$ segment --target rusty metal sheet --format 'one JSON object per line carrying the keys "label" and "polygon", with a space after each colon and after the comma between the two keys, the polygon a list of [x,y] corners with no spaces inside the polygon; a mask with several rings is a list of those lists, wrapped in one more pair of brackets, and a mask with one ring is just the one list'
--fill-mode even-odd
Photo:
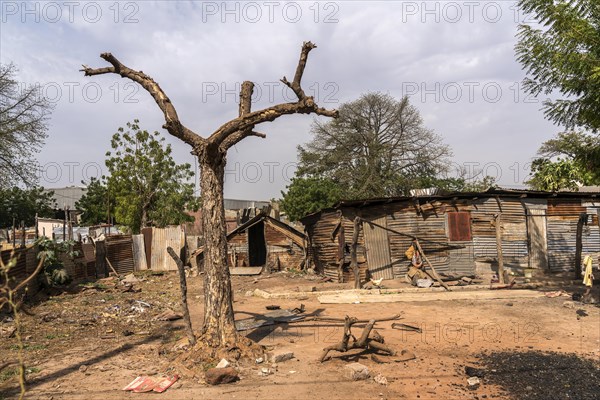
{"label": "rusty metal sheet", "polygon": [[134,272],[133,249],[133,244],[131,235],[107,235],[105,241],[105,246],[106,256],[114,268],[120,275]]}
{"label": "rusty metal sheet", "polygon": [[[377,226],[371,225],[366,221],[362,223],[365,241],[365,246],[367,250],[367,254],[368,268],[372,278],[377,279],[394,279],[393,270],[388,239],[388,231]],[[386,216],[370,219],[374,223],[386,227]]]}

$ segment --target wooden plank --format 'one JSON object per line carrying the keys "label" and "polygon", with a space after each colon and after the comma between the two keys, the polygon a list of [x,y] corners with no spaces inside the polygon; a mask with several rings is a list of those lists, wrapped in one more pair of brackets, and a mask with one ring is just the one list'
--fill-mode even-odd
{"label": "wooden plank", "polygon": [[236,275],[234,276],[245,275],[258,275],[262,272],[263,268],[264,267],[260,266],[258,267],[244,267],[230,268],[230,275]]}
{"label": "wooden plank", "polygon": [[537,298],[544,297],[543,293],[533,290],[513,290],[470,291],[434,292],[412,293],[386,294],[368,294],[348,293],[318,296],[318,299],[321,304],[343,304],[366,303],[386,303],[405,302],[463,300],[492,300],[503,299],[526,298]]}

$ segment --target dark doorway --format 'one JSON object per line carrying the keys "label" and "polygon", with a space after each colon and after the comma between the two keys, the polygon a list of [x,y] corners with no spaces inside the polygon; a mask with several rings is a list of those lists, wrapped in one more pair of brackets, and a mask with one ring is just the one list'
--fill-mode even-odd
{"label": "dark doorway", "polygon": [[248,233],[248,248],[249,266],[262,266],[266,264],[266,247],[264,231],[264,222],[261,221],[248,228],[247,235]]}

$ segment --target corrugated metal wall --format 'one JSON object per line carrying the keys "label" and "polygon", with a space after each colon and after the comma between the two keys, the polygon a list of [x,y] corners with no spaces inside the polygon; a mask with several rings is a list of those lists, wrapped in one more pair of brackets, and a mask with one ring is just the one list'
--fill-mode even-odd
{"label": "corrugated metal wall", "polygon": [[[388,239],[388,231],[378,226],[372,225],[366,221],[361,225],[364,233],[365,246],[367,253],[368,268],[371,276],[375,279],[394,279]],[[378,218],[373,218],[370,221],[378,225],[385,227],[386,219],[385,215]]]}
{"label": "corrugated metal wall", "polygon": [[134,272],[133,251],[133,243],[131,235],[110,235],[106,237],[105,242],[106,256],[114,268],[120,275]]}
{"label": "corrugated metal wall", "polygon": [[497,262],[496,230],[494,216],[500,213],[502,231],[502,253],[506,267],[528,267],[528,246],[526,213],[524,204],[518,199],[505,199],[487,198],[473,201],[472,222],[474,257],[477,261],[487,261]]}
{"label": "corrugated metal wall", "polygon": [[[438,272],[453,275],[469,275],[475,273],[475,263],[487,263],[491,266],[497,265],[497,256],[495,215],[500,214],[503,255],[505,267],[525,267],[533,266],[544,270],[544,260],[530,260],[530,246],[537,246],[538,259],[546,245],[548,270],[556,272],[572,270],[574,266],[577,221],[581,212],[588,213],[588,224],[583,231],[583,255],[593,255],[595,267],[600,256],[600,229],[598,225],[598,211],[600,204],[575,198],[523,198],[497,196],[474,199],[446,199],[416,202],[406,200],[351,209],[343,208],[346,242],[349,243],[352,235],[352,218],[357,211],[364,219],[385,217],[385,226],[391,230],[420,237],[424,251]],[[337,277],[338,242],[331,239],[331,234],[339,220],[339,215],[335,210],[322,214],[316,222],[307,226],[315,262],[319,270],[333,278]],[[387,231],[393,276],[398,279],[405,274],[409,263],[404,254],[412,242],[410,237]],[[470,211],[472,241],[450,242],[447,229],[447,213],[453,211]],[[364,261],[364,239],[361,231],[359,242],[359,263]],[[546,238],[542,234],[545,227]],[[464,248],[452,248],[460,245]]]}
{"label": "corrugated metal wall", "polygon": [[184,230],[179,226],[171,226],[173,227],[159,228],[152,228],[152,239],[151,262],[150,269],[158,271],[177,270],[177,266],[175,262],[167,252],[167,247],[172,247],[175,252],[179,254],[184,245]]}

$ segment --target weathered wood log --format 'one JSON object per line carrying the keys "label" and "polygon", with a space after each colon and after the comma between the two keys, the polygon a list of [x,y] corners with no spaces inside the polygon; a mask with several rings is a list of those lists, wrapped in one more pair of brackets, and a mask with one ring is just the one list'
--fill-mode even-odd
{"label": "weathered wood log", "polygon": [[[345,318],[344,333],[342,339],[339,343],[324,348],[319,362],[324,362],[330,351],[337,351],[343,353],[347,352],[348,350],[360,348],[361,349],[373,349],[373,350],[385,352],[392,356],[396,354],[394,350],[383,344],[384,338],[379,333],[375,332],[371,338],[370,334],[376,322],[374,319],[370,320],[364,328],[360,337],[358,340],[351,334],[351,326],[358,322],[357,318],[346,316]],[[352,337],[353,342],[349,343]]]}
{"label": "weathered wood log", "polygon": [[179,273],[182,302],[182,308],[184,321],[186,325],[186,329],[190,345],[193,346],[196,344],[196,338],[194,334],[191,322],[187,300],[187,286],[184,267],[183,262],[175,252],[172,247],[168,247],[167,250],[169,254],[173,259],[176,263],[178,268]]}
{"label": "weathered wood log", "polygon": [[360,217],[356,216],[354,220],[353,229],[353,234],[351,246],[351,266],[353,271],[355,283],[354,281],[354,288],[359,290],[361,286],[359,269],[358,265],[357,256],[357,251],[359,234],[360,224]]}

